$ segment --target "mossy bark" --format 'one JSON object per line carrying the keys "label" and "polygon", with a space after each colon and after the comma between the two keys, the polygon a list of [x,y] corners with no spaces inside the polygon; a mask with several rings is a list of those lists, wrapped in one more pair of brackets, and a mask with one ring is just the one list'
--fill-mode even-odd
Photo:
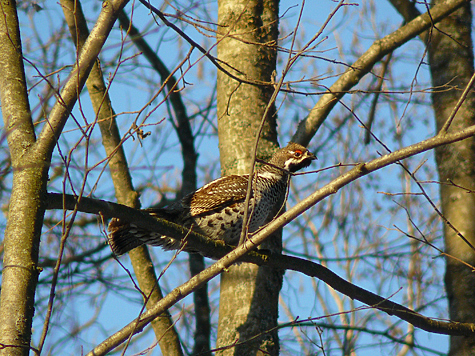
{"label": "mossy bark", "polygon": [[[221,276],[220,304],[217,347],[223,349],[216,353],[222,355],[253,355],[264,354],[277,355],[279,351],[279,342],[276,329],[278,313],[278,298],[282,283],[282,272],[269,268],[243,263],[231,268]],[[224,62],[224,67],[239,78],[253,81],[270,83],[276,67],[276,47],[278,31],[278,1],[252,1],[220,0],[218,11],[218,58]],[[234,174],[244,174],[249,172],[252,150],[257,132],[274,90],[273,86],[240,83],[226,74],[218,71],[218,130],[220,146],[221,167],[223,175]],[[276,118],[275,106],[271,104],[263,126],[258,148],[258,157],[268,158],[277,147]],[[270,237],[263,247],[281,252],[281,235]]]}

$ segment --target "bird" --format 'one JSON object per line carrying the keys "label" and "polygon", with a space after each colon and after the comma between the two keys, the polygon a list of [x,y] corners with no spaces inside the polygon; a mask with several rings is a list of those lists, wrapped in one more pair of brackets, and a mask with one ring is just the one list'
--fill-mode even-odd
{"label": "bird", "polygon": [[[156,218],[164,219],[193,230],[212,239],[221,240],[230,245],[237,245],[241,234],[243,218],[245,211],[245,202],[249,178],[249,174],[225,176],[214,180],[167,207],[143,209],[142,211]],[[317,157],[303,146],[290,141],[288,145],[276,151],[267,163],[265,163],[253,174],[251,196],[249,202],[248,232],[253,233],[274,217],[285,203],[287,197],[288,185],[292,174],[310,165]],[[108,242],[114,254],[120,256],[135,248],[144,244],[160,246],[167,250],[180,249],[181,241],[154,231],[150,231],[140,228],[132,222],[117,218],[112,218],[109,224]]]}

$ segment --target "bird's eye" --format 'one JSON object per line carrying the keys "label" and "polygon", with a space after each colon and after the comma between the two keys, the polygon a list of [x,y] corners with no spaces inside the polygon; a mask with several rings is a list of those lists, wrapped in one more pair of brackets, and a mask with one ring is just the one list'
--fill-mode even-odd
{"label": "bird's eye", "polygon": [[294,152],[294,156],[298,158],[301,157],[303,153],[301,152],[303,151],[297,150]]}

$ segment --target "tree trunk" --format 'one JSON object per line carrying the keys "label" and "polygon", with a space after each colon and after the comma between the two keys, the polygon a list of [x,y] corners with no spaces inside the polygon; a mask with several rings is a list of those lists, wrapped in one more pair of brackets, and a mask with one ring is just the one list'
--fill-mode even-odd
{"label": "tree trunk", "polygon": [[[475,251],[458,235],[457,230],[470,244],[475,245],[475,195],[461,189],[457,185],[475,191],[475,139],[471,138],[454,144],[441,147],[436,150],[436,156],[441,184],[440,189],[443,214],[456,230],[445,224],[444,229],[446,251],[448,255],[445,280],[448,297],[450,320],[462,322],[473,322],[475,318],[475,275],[470,267],[461,261],[475,267]],[[442,21],[433,29],[429,45],[430,68],[434,87],[445,85],[452,86],[452,90],[434,90],[432,97],[438,130],[442,128],[474,72],[473,55],[473,46],[471,38],[471,26],[472,22],[471,3],[466,5]],[[475,124],[475,96],[472,90],[457,114],[451,126],[451,131]],[[453,335],[450,340],[450,355],[475,355],[475,339]],[[447,184],[450,182],[456,185]]]}
{"label": "tree trunk", "polygon": [[35,134],[31,119],[23,64],[18,20],[15,1],[3,2],[0,10],[0,75],[0,93],[2,113],[10,151],[13,169],[13,185],[8,212],[8,219],[4,237],[4,254],[1,290],[0,319],[0,355],[28,355],[30,350],[31,331],[34,308],[35,291],[39,273],[38,264],[38,256],[40,237],[44,214],[44,201],[46,190],[48,163],[43,157],[35,152]]}
{"label": "tree trunk", "polygon": [[[272,329],[277,325],[278,309],[278,298],[282,283],[282,273],[272,269],[243,263],[231,268],[221,276],[221,288],[217,348],[230,348],[219,351],[218,355],[251,355],[264,354],[276,355],[280,352],[277,331]],[[270,82],[276,67],[276,46],[278,31],[278,0],[263,1],[255,0],[220,0],[218,11],[218,58],[224,62],[224,67],[238,77],[248,80]],[[218,70],[218,130],[220,145],[221,166],[223,175],[249,173],[252,149],[259,126],[273,91],[273,87],[242,84]],[[258,154],[261,158],[270,156],[277,146],[275,107],[273,104],[268,112],[260,139]],[[281,252],[281,236],[273,236],[264,248]],[[247,341],[258,334],[257,338]],[[238,344],[231,347],[238,340]],[[231,68],[238,69],[239,73]]]}
{"label": "tree trunk", "polygon": [[61,99],[56,102],[40,135],[36,138],[29,107],[17,13],[15,1],[1,2],[0,11],[0,54],[0,95],[3,119],[9,147],[13,169],[13,184],[4,239],[4,252],[0,312],[0,355],[28,355],[30,350],[32,320],[34,312],[34,302],[36,285],[38,280],[38,259],[40,239],[44,216],[47,181],[52,152],[88,75],[91,68],[111,29],[119,11],[125,6],[127,0],[111,0],[103,5],[94,33],[78,61],[73,68],[73,73],[65,83],[61,91]]}

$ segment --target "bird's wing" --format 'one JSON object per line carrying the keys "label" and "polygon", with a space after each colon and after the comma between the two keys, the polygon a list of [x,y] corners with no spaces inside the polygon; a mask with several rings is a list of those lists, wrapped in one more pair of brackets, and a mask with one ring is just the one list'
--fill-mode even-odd
{"label": "bird's wing", "polygon": [[190,215],[195,216],[230,206],[236,203],[244,201],[246,196],[248,181],[247,176],[230,175],[218,179],[211,182],[194,192],[183,198],[182,203],[183,207],[190,209]]}

